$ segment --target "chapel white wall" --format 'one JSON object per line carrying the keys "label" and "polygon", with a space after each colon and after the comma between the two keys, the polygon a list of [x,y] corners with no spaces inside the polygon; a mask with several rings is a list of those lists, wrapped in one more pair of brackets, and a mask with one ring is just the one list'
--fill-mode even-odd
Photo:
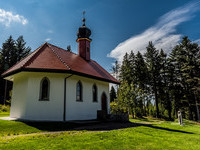
{"label": "chapel white wall", "polygon": [[[14,78],[13,93],[11,107],[11,117],[28,120],[47,121],[63,121],[64,103],[64,79],[69,76],[69,74],[55,73],[44,73],[22,72],[15,75]],[[97,119],[97,110],[101,110],[101,97],[103,92],[105,92],[107,99],[107,107],[109,112],[110,108],[109,95],[109,83],[101,81],[79,76],[73,75],[66,80],[66,121],[73,120],[82,120]],[[50,90],[49,101],[39,101],[40,95],[40,83],[43,77],[47,77],[50,81]],[[76,85],[78,81],[82,81],[83,91],[83,102],[76,102]],[[97,102],[93,102],[92,95],[92,87],[94,83],[97,85],[97,91],[98,97]]]}
{"label": "chapel white wall", "polygon": [[[101,110],[101,96],[104,91],[107,97],[107,103],[108,113],[110,109],[109,94],[109,83],[92,79],[87,78],[74,75],[68,79],[67,78],[66,86],[67,84],[66,91],[66,120],[85,120],[96,119],[97,117],[97,110]],[[83,92],[82,102],[76,101],[76,85],[78,81],[81,81],[83,89],[82,94]],[[97,98],[97,102],[93,102],[92,92],[92,88],[94,84],[96,84],[98,92],[97,93],[98,97]]]}
{"label": "chapel white wall", "polygon": [[28,79],[26,75],[25,77],[23,73],[22,73],[20,74],[15,75],[14,81],[13,84],[12,99],[11,104],[10,117],[17,118],[25,118],[26,112],[26,105],[27,95],[27,91]]}
{"label": "chapel white wall", "polygon": [[[34,120],[53,121],[62,121],[63,119],[63,111],[64,87],[64,74],[50,73],[32,73],[29,75],[28,84],[28,93],[27,106],[26,117],[25,119],[30,120]],[[49,100],[47,101],[43,101],[39,100],[40,98],[40,84],[41,80],[45,77],[49,78],[50,83]]]}

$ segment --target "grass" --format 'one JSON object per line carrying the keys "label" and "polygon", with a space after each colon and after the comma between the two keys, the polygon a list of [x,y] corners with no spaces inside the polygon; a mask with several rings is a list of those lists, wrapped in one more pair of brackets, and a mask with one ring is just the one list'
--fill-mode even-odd
{"label": "grass", "polygon": [[[108,130],[110,131],[102,130],[77,130],[71,131],[68,129],[75,129],[81,125],[65,123],[27,123],[11,121],[0,120],[0,149],[12,150],[19,149],[76,149],[103,149],[122,150],[143,149],[147,150],[158,149],[168,149],[195,150],[200,149],[200,126],[195,124],[197,122],[185,121],[185,126],[180,126],[173,122],[167,121],[163,121],[152,118],[146,118],[142,119],[130,119],[131,123],[128,123],[132,126],[125,128],[121,128],[120,126],[118,130]],[[60,131],[63,130],[68,130],[64,132],[50,132],[53,131]],[[28,135],[27,133],[37,133]],[[44,134],[43,132],[48,132]]]}
{"label": "grass", "polygon": [[0,117],[9,117],[9,112],[0,112]]}

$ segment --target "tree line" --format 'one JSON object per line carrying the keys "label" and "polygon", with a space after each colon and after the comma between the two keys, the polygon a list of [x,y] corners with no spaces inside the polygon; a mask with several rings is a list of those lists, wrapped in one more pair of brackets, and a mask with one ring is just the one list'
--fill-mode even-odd
{"label": "tree line", "polygon": [[[182,41],[172,49],[170,53],[166,54],[162,49],[160,50],[156,49],[151,41],[146,48],[146,52],[142,55],[139,51],[135,54],[132,50],[130,54],[126,53],[124,56],[121,66],[116,62],[115,67],[114,65],[113,70],[116,74],[116,69],[117,69],[121,85],[120,85],[116,97],[113,86],[111,92],[111,100],[115,99],[113,103],[111,103],[111,108],[118,112],[129,112],[134,117],[138,117],[147,116],[151,115],[159,118],[163,118],[171,120],[177,118],[177,112],[180,110],[182,113],[183,117],[192,120],[200,120],[199,112],[200,94],[200,48],[198,44],[190,41],[187,37],[183,37]],[[116,98],[113,98],[113,94]]]}
{"label": "tree line", "polygon": [[[26,46],[26,42],[24,41],[23,36],[19,36],[15,41],[12,37],[13,36],[9,36],[9,38],[3,43],[1,48],[0,49],[0,75],[5,71],[11,67],[23,58],[27,56],[30,53],[31,49],[29,46]],[[9,103],[5,101],[8,100],[9,100],[11,95],[10,91],[12,90],[12,82],[7,81],[2,78],[2,76],[0,76],[0,104],[2,104]]]}

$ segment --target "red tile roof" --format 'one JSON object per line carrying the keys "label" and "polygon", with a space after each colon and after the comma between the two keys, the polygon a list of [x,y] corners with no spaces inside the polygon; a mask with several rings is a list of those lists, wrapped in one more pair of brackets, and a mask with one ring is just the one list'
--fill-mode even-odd
{"label": "red tile roof", "polygon": [[45,43],[33,52],[19,62],[2,74],[3,77],[6,77],[22,71],[43,72],[69,73],[96,79],[108,82],[115,83],[119,84],[120,83],[96,62],[93,60],[87,61],[78,55],[48,43]]}

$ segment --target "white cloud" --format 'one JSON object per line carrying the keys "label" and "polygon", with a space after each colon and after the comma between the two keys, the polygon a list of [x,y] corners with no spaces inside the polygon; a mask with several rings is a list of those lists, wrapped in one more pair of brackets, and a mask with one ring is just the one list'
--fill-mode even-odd
{"label": "white cloud", "polygon": [[199,2],[195,2],[189,3],[183,6],[168,12],[159,18],[158,22],[153,26],[147,29],[142,33],[138,35],[136,35],[117,45],[117,47],[111,51],[108,55],[108,57],[112,57],[117,59],[118,61],[122,61],[123,57],[127,51],[128,54],[132,51],[136,53],[138,50],[142,53],[144,53],[148,44],[149,41],[152,41],[156,48],[165,50],[165,52],[169,52],[180,40],[182,35],[180,34],[176,34],[175,32],[178,25],[191,19],[194,17],[193,13],[200,9],[199,8],[200,0]]}
{"label": "white cloud", "polygon": [[192,42],[196,43],[200,44],[200,39],[198,39]]}
{"label": "white cloud", "polygon": [[51,40],[51,38],[46,38],[45,41],[47,42]]}
{"label": "white cloud", "polygon": [[8,11],[3,10],[5,9],[0,9],[0,23],[1,23],[8,27],[12,22],[17,22],[23,24],[21,25],[26,25],[28,22],[28,20],[22,16],[18,14],[15,14],[15,16],[12,12]]}

